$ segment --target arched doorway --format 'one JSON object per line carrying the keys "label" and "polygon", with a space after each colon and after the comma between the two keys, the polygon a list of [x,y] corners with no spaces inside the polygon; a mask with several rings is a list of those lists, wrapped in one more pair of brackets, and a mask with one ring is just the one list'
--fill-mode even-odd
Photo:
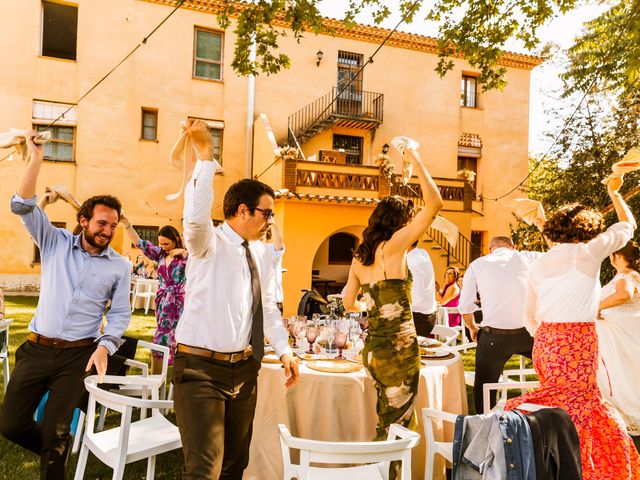
{"label": "arched doorway", "polygon": [[357,246],[361,240],[364,226],[353,225],[352,226],[344,227],[334,232],[325,239],[318,248],[313,259],[312,274],[312,286],[324,296],[334,293],[340,293],[347,280],[352,258],[352,252]]}

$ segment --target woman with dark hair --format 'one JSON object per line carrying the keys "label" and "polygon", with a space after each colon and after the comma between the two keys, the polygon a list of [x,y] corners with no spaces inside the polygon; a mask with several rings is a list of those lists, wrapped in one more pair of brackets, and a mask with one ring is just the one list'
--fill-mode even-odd
{"label": "woman with dark hair", "polygon": [[[444,288],[436,290],[436,300],[444,307],[454,308],[457,309],[459,302],[461,289],[457,282],[461,277],[459,269],[456,267],[449,266],[446,270],[444,276]],[[461,325],[461,315],[458,311],[448,314],[448,322],[449,326],[455,327]]]}
{"label": "woman with dark hair", "polygon": [[626,424],[628,432],[632,435],[640,435],[640,249],[635,241],[629,241],[623,248],[611,254],[609,258],[617,273],[611,281],[602,289],[598,320],[596,327],[601,358],[598,373],[598,383],[604,397],[616,407]]}
{"label": "woman with dark hair", "polygon": [[533,363],[541,384],[539,388],[507,402],[506,409],[513,409],[526,402],[564,409],[571,417],[579,435],[583,479],[588,480],[624,480],[640,478],[640,457],[614,407],[603,398],[597,383],[598,357],[598,342],[595,323],[600,295],[599,273],[602,261],[625,245],[631,238],[636,227],[635,219],[619,192],[622,182],[622,178],[614,178],[608,184],[608,192],[620,220],[605,231],[602,215],[595,210],[576,204],[563,207],[550,217],[543,229],[544,237],[555,243],[550,250],[538,258],[531,268],[525,304],[525,323],[530,333],[534,336]]}
{"label": "woman with dark hair", "polygon": [[[121,220],[131,240],[143,253],[150,260],[158,264],[157,272],[159,284],[155,300],[155,308],[157,327],[153,342],[160,345],[168,346],[170,350],[169,357],[169,365],[173,365],[173,360],[176,348],[175,331],[184,307],[184,289],[186,277],[185,270],[188,256],[188,252],[184,249],[182,239],[177,229],[170,225],[163,226],[158,233],[158,246],[140,238],[127,217],[123,213]],[[154,356],[152,360],[152,372],[156,374],[162,372],[162,357],[154,352]]]}
{"label": "woman with dark hair", "polygon": [[419,381],[420,358],[416,332],[411,311],[411,298],[412,278],[407,266],[406,254],[408,248],[424,234],[441,208],[443,203],[438,189],[417,152],[406,148],[403,153],[411,158],[419,179],[425,206],[412,218],[413,210],[411,203],[397,195],[383,198],[373,211],[363,235],[363,240],[355,252],[343,298],[344,307],[350,311],[360,311],[360,304],[356,298],[361,287],[364,292],[363,301],[367,306],[369,327],[362,355],[364,365],[373,379],[378,395],[377,405],[378,421],[375,440],[385,440],[391,423],[398,423],[409,428],[415,428],[416,422],[414,403]]}

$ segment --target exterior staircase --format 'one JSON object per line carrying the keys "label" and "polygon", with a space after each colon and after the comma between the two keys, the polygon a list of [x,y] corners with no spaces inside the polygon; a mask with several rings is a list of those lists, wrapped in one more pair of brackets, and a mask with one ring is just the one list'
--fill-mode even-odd
{"label": "exterior staircase", "polygon": [[365,91],[355,91],[348,89],[341,92],[334,86],[331,91],[296,112],[288,118],[288,143],[292,146],[301,145],[314,136],[335,125],[351,128],[359,128],[365,130],[374,130],[383,122],[384,94]]}

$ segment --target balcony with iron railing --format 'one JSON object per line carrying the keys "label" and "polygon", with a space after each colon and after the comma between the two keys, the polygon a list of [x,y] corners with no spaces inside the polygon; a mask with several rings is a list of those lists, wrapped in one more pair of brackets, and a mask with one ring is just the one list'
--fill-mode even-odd
{"label": "balcony with iron railing", "polygon": [[359,90],[349,88],[339,91],[337,87],[333,87],[331,91],[293,114],[288,118],[288,140],[290,145],[299,146],[305,143],[310,138],[334,125],[369,130],[377,128],[383,120],[384,94]]}

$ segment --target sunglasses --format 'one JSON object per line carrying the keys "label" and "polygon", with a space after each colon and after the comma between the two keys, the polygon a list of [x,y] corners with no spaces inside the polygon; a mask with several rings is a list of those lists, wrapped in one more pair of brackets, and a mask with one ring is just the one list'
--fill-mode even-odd
{"label": "sunglasses", "polygon": [[275,214],[272,210],[263,209],[256,207],[255,206],[254,210],[260,211],[265,219],[267,221],[273,218]]}

